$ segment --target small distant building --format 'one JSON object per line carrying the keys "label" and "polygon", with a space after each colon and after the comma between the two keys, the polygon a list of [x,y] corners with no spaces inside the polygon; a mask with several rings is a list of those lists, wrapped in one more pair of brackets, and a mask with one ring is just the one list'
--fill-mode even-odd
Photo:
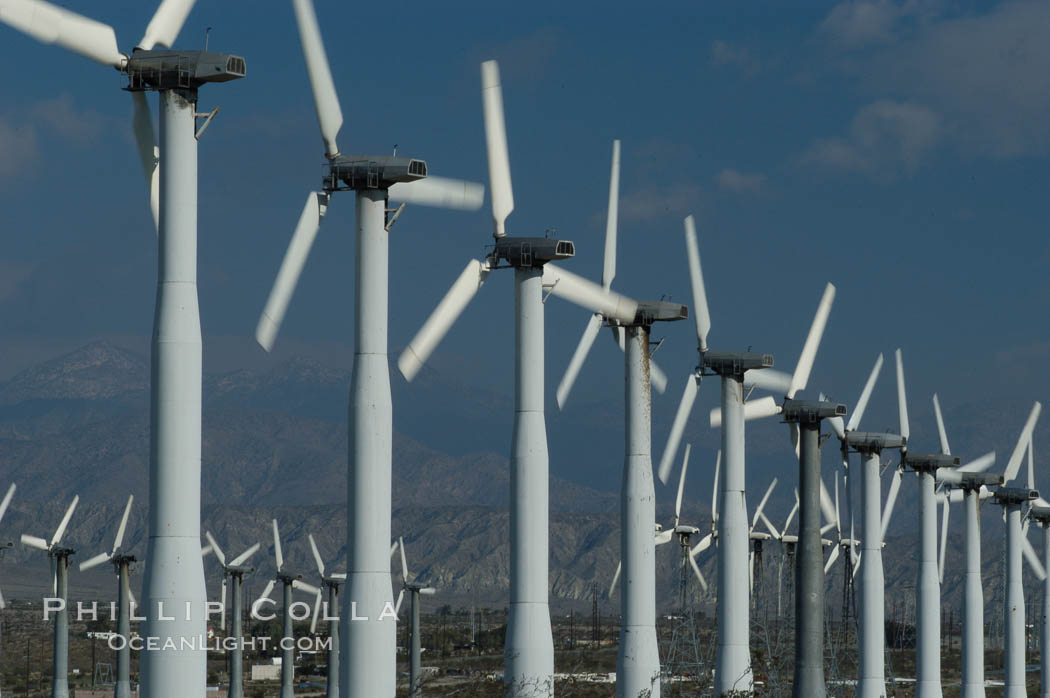
{"label": "small distant building", "polygon": [[280,680],[281,665],[279,664],[263,664],[252,665],[251,670],[251,680],[256,681],[261,681]]}

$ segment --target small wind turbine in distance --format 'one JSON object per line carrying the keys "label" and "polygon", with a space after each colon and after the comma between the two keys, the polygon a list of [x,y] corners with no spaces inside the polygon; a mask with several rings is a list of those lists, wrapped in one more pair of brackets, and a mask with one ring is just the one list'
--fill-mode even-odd
{"label": "small wind turbine in distance", "polygon": [[83,572],[106,562],[111,562],[116,569],[118,580],[118,606],[117,633],[123,640],[121,648],[116,651],[117,659],[115,693],[115,698],[131,698],[130,677],[130,618],[131,614],[130,599],[131,595],[129,578],[132,564],[137,559],[123,550],[122,545],[134,496],[130,494],[120,521],[111,551],[102,553],[81,563],[78,568]]}
{"label": "small wind turbine in distance", "polygon": [[1023,509],[1028,509],[1033,501],[1039,499],[1039,492],[1031,488],[1006,487],[1017,475],[1041,411],[1041,403],[1035,402],[1003,474],[1004,486],[999,487],[992,496],[1003,507],[1006,526],[1006,592],[1004,596],[1005,640],[1005,679],[1004,698],[1017,698],[1026,695],[1025,644],[1025,612],[1021,561],[1025,547],[1030,547],[1022,525]]}
{"label": "small wind turbine in distance", "polygon": [[[771,396],[744,402],[744,386],[753,386],[772,391],[783,391],[789,400],[806,387],[834,295],[834,285],[827,285],[795,371],[791,376],[772,370],[773,356],[754,352],[713,351],[708,347],[707,336],[712,325],[702,273],[694,219],[690,215],[684,222],[700,364],[690,372],[658,470],[659,478],[666,484],[674,458],[697,395],[700,380],[706,375],[720,375],[722,388],[721,407],[712,414],[712,427],[722,426],[722,450],[726,462],[722,482],[719,524],[717,654],[714,688],[716,694],[753,690],[749,640],[749,592],[743,582],[748,577],[749,530],[744,503],[745,464],[744,459],[744,419],[779,415],[784,411]],[[821,553],[817,565],[818,572],[824,561]],[[809,534],[800,529],[800,539]],[[822,667],[822,656],[816,664]],[[812,619],[799,619],[807,624]],[[816,519],[819,528],[819,512]]]}
{"label": "small wind turbine in distance", "polygon": [[554,660],[548,601],[548,500],[548,460],[544,414],[544,287],[550,288],[550,292],[609,319],[630,324],[637,317],[638,303],[554,266],[549,262],[574,256],[573,242],[546,237],[508,236],[504,223],[514,207],[498,64],[493,60],[482,64],[482,91],[495,242],[485,261],[471,260],[398,359],[398,369],[410,382],[494,269],[512,267],[515,271],[515,412],[511,451],[511,486],[510,604],[505,645],[504,683],[510,696],[553,695]]}
{"label": "small wind turbine in distance", "polygon": [[[945,556],[950,504],[961,501],[965,509],[964,531],[966,555],[964,582],[964,613],[962,647],[962,698],[985,698],[984,655],[984,597],[981,564],[980,518],[979,512],[980,502],[993,496],[989,487],[1003,485],[1003,475],[984,472],[995,463],[995,451],[954,469],[942,468],[937,471],[937,481],[943,490],[940,494],[944,509],[942,520],[939,567],[939,578],[943,585]],[[938,398],[935,394],[933,400],[942,453],[950,456],[950,448]]]}
{"label": "small wind turbine in distance", "polygon": [[226,628],[227,596],[227,576],[230,580],[232,601],[231,616],[231,630],[230,637],[234,638],[235,644],[230,652],[229,687],[229,698],[243,698],[243,664],[242,660],[243,650],[242,642],[243,634],[243,613],[242,588],[244,575],[255,571],[255,568],[245,564],[252,555],[262,546],[257,542],[236,557],[228,561],[220,546],[209,531],[204,532],[209,545],[204,549],[214,553],[223,570],[221,593],[222,614],[220,618],[220,627],[224,632]]}
{"label": "small wind turbine in distance", "polygon": [[52,698],[69,698],[68,677],[68,641],[67,578],[69,559],[76,552],[71,548],[61,546],[61,541],[79,501],[79,495],[74,497],[50,541],[26,534],[21,535],[21,544],[48,552],[54,570],[53,579],[53,593],[55,598],[61,600],[62,608],[54,613],[54,639],[52,682]]}
{"label": "small wind turbine in distance", "polygon": [[294,636],[292,610],[292,589],[308,593],[315,597],[321,592],[317,587],[301,581],[302,575],[292,575],[284,570],[284,559],[280,540],[277,520],[273,518],[272,523],[276,572],[275,577],[268,582],[259,598],[255,602],[256,606],[262,599],[268,599],[277,581],[282,582],[283,598],[283,618],[281,652],[282,657],[280,698],[294,698],[293,680],[294,676]]}
{"label": "small wind turbine in distance", "polygon": [[399,612],[402,601],[407,590],[409,597],[411,618],[410,633],[409,676],[409,698],[418,698],[422,695],[421,690],[421,672],[420,595],[432,595],[436,593],[436,589],[428,585],[422,585],[415,576],[410,582],[403,537],[399,537],[398,544],[400,551],[402,567],[402,588],[398,596],[395,612]]}
{"label": "small wind turbine in distance", "polygon": [[[343,667],[342,683],[351,698],[392,698],[396,688],[396,624],[383,610],[392,600],[392,587],[385,545],[390,538],[391,488],[392,412],[387,353],[388,297],[388,232],[405,205],[393,211],[387,208],[388,199],[448,208],[477,210],[483,203],[483,186],[429,176],[426,161],[414,158],[380,155],[341,155],[336,141],[343,119],[312,1],[294,0],[293,5],[327,161],[327,172],[320,192],[310,192],[256,329],[256,339],[267,352],[271,349],[333,192],[354,190],[356,202],[356,237],[354,359],[350,390],[347,531],[347,599],[353,599],[365,620],[350,623],[344,629],[347,661]],[[350,617],[349,600],[342,613]]]}
{"label": "small wind turbine in distance", "polygon": [[[1029,518],[1035,520],[1043,530],[1044,570],[1050,567],[1050,502],[1040,497],[1030,509]],[[1050,647],[1050,574],[1043,574],[1044,587],[1042,621],[1040,631],[1040,647]],[[1040,691],[1040,698],[1044,698],[1050,694],[1050,652],[1041,652]],[[1031,459],[1032,444],[1030,440],[1028,447]]]}
{"label": "small wind turbine in distance", "polygon": [[[621,601],[621,620],[617,668],[617,691],[624,695],[638,695],[644,692],[659,692],[660,660],[656,629],[656,577],[654,540],[649,534],[649,526],[655,523],[655,503],[651,455],[651,385],[650,332],[653,323],[681,320],[688,316],[687,307],[666,301],[638,302],[637,316],[631,322],[621,322],[597,312],[592,315],[557,391],[558,407],[563,407],[576,377],[602,324],[608,324],[623,347],[625,355],[625,455],[621,494],[621,551],[625,580]],[[620,141],[614,141],[602,281],[602,288],[609,291],[616,271],[617,218],[620,159]],[[666,386],[666,378],[658,381],[658,392]]]}
{"label": "small wind turbine in distance", "polygon": [[[308,538],[322,584],[316,597],[310,628],[311,634],[316,633],[316,624],[323,604],[324,616],[327,620],[329,644],[327,656],[327,675],[326,698],[339,698],[339,671],[340,667],[339,656],[339,587],[345,583],[347,577],[346,573],[334,573],[327,575],[324,563],[312,534],[308,534]],[[323,602],[322,598],[326,588],[328,592],[328,600]]]}
{"label": "small wind turbine in distance", "polygon": [[[206,51],[159,50],[154,47],[171,47],[193,5],[193,0],[162,0],[142,39],[129,56],[119,52],[113,28],[41,0],[3,0],[0,4],[0,20],[46,43],[54,43],[123,72],[135,103],[134,130],[149,184],[159,236],[158,278],[151,350],[150,498],[144,593],[147,620],[144,635],[156,639],[158,647],[173,647],[142,653],[142,693],[153,698],[181,698],[201,694],[206,684],[206,655],[190,642],[204,635],[206,593],[202,562],[196,552],[200,531],[200,472],[202,352],[197,289],[197,138],[215,113],[198,129],[196,125],[199,87],[243,78],[246,66],[243,57]],[[144,91],[159,91],[161,142],[156,145]],[[160,617],[161,604],[180,608],[189,603],[192,612]]]}

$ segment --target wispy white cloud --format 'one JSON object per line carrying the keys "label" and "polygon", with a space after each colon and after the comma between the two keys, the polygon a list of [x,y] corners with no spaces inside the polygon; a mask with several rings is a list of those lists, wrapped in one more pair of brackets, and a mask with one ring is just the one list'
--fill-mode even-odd
{"label": "wispy white cloud", "polygon": [[818,33],[839,49],[851,50],[899,41],[906,29],[929,22],[940,14],[941,0],[907,0],[903,2],[892,0],[847,0],[834,6],[818,27]]}
{"label": "wispy white cloud", "polygon": [[766,179],[766,175],[761,173],[744,173],[734,169],[723,169],[716,177],[717,185],[721,190],[733,193],[756,193],[762,190],[765,184]]}
{"label": "wispy white cloud", "polygon": [[941,134],[940,117],[930,109],[918,104],[880,100],[862,107],[852,119],[848,133],[844,136],[820,139],[814,142],[802,156],[803,162],[818,165],[826,168],[869,173],[884,176],[914,171],[939,142]]}
{"label": "wispy white cloud", "polygon": [[751,75],[759,70],[759,62],[746,47],[736,45],[721,39],[712,41],[710,52],[710,60],[712,65],[719,66],[731,66],[739,68]]}

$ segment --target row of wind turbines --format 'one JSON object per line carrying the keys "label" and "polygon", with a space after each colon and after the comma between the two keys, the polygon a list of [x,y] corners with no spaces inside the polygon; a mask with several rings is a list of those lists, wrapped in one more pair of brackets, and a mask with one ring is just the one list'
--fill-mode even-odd
{"label": "row of wind turbines", "polygon": [[[651,325],[688,318],[687,307],[666,301],[637,301],[614,292],[619,145],[614,150],[602,283],[590,282],[553,264],[576,255],[573,242],[546,237],[508,235],[506,222],[514,208],[499,69],[494,60],[482,64],[482,94],[494,240],[483,259],[470,261],[396,363],[411,381],[493,270],[515,269],[515,402],[511,451],[510,607],[503,676],[509,696],[553,695],[553,649],[548,602],[548,460],[544,414],[544,291],[578,304],[592,314],[557,394],[562,406],[600,328],[608,325],[625,354],[626,449],[621,502],[622,622],[617,674],[619,695],[659,694],[660,671],[655,628],[655,515],[650,422],[650,388],[667,382],[650,358]],[[197,112],[199,87],[245,77],[244,58],[215,52],[170,50],[194,0],[164,0],[132,54],[119,53],[112,28],[41,0],[2,0],[0,20],[43,41],[61,46],[122,71],[134,101],[134,127],[159,235],[157,300],[152,348],[149,532],[144,591],[145,633],[176,647],[143,654],[142,695],[184,698],[204,694],[205,658],[178,641],[203,634],[206,596],[200,555],[200,426],[201,344],[196,287],[196,143],[215,112]],[[393,600],[389,560],[391,497],[391,406],[387,349],[389,233],[407,203],[476,210],[483,204],[481,185],[429,176],[424,160],[394,156],[343,155],[336,144],[343,117],[311,0],[292,0],[328,165],[320,192],[310,192],[255,333],[264,349],[271,349],[334,191],[356,192],[355,352],[350,390],[346,577],[340,617],[349,618],[351,599],[369,620],[343,624],[336,681],[346,696],[393,696],[395,683],[395,620],[381,613]],[[781,416],[789,423],[800,464],[795,695],[823,696],[823,555],[821,513],[829,508],[819,471],[820,424],[829,421],[844,447],[864,454],[864,504],[879,494],[868,481],[883,448],[901,448],[901,467],[919,473],[922,552],[919,690],[939,694],[939,666],[927,650],[935,616],[937,479],[942,471],[959,479],[941,495],[947,501],[975,480],[945,454],[921,455],[906,451],[908,423],[900,359],[898,373],[901,426],[900,441],[856,431],[861,407],[844,426],[845,405],[797,397],[806,388],[836,289],[826,287],[793,373],[773,371],[771,355],[747,351],[715,351],[706,344],[711,322],[692,217],[685,221],[699,359],[689,376],[657,474],[666,483],[702,379],[719,376],[722,406],[710,419],[722,431],[722,472],[715,532],[718,549],[718,656],[715,674],[716,693],[752,689],[748,631],[749,544],[756,525],[747,521],[745,486],[745,420]],[[1017,572],[1010,556],[1010,599],[1020,593],[1021,519],[1032,497],[1001,487],[993,494],[1008,513],[1008,550],[1016,549]],[[861,574],[876,578],[886,516],[865,505],[859,555]],[[160,93],[160,140],[154,138],[145,91]],[[188,605],[194,612],[171,620],[153,611],[159,601]],[[783,397],[749,399],[753,388]],[[280,578],[287,598],[298,580]],[[327,582],[330,600],[338,598],[338,581]],[[673,534],[695,535],[677,521]],[[45,547],[50,553],[62,540],[58,533]],[[900,485],[898,467],[889,502]]]}

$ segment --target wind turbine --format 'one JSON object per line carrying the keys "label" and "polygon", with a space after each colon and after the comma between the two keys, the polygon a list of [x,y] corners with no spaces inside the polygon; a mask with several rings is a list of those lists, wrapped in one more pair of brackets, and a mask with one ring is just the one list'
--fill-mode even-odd
{"label": "wind turbine", "polygon": [[[775,529],[770,526],[768,519],[764,517],[763,510],[778,481],[774,478],[759,503],[755,510],[748,531],[751,549],[748,562],[749,574],[749,592],[754,598],[755,574],[755,567],[758,566],[761,572],[764,542],[773,539],[775,535]],[[763,532],[756,530],[760,519],[764,524],[769,532]]]}
{"label": "wind turbine", "polygon": [[117,659],[115,698],[131,698],[130,677],[130,584],[129,579],[131,564],[136,561],[135,557],[121,550],[134,495],[130,495],[116,533],[112,550],[107,553],[102,553],[81,563],[78,568],[82,572],[107,562],[112,562],[117,571],[118,583],[118,607],[117,634],[123,639],[120,649],[116,651]]}
{"label": "wind turbine", "polygon": [[509,696],[553,695],[553,649],[548,602],[548,460],[544,414],[544,288],[611,321],[634,323],[640,304],[550,264],[552,260],[574,257],[574,245],[571,241],[542,237],[507,236],[505,221],[514,208],[498,64],[492,60],[482,64],[482,90],[494,227],[494,246],[484,261],[471,260],[398,359],[398,368],[407,380],[411,381],[494,268],[515,269],[515,412],[512,436],[510,500],[511,518],[510,603],[505,646],[504,680]]}
{"label": "wind turbine", "polygon": [[[1050,698],[1050,651],[1043,648],[1050,648],[1050,574],[1044,574],[1043,601],[1040,631],[1041,676],[1039,698]],[[1030,509],[1029,517],[1037,522],[1043,531],[1044,553],[1044,569],[1050,565],[1050,503],[1040,497]]]}
{"label": "wind turbine", "polygon": [[420,604],[420,595],[432,595],[436,593],[436,589],[430,586],[419,583],[416,576],[410,582],[403,538],[399,536],[398,543],[400,550],[402,569],[402,589],[399,593],[396,607],[398,611],[407,590],[409,598],[411,618],[410,631],[409,678],[409,698],[418,698],[422,695],[420,682],[421,676],[420,618],[419,614]]}
{"label": "wind turbine", "polygon": [[242,588],[244,575],[255,571],[255,568],[245,564],[252,555],[261,547],[259,543],[254,544],[232,560],[227,560],[221,548],[209,531],[205,531],[205,536],[211,548],[223,569],[222,592],[222,606],[221,629],[225,630],[226,602],[226,578],[230,579],[232,603],[231,616],[231,635],[235,641],[230,657],[230,671],[229,698],[243,698],[243,665],[242,658],[243,648],[242,641],[243,635]]}
{"label": "wind turbine", "polygon": [[941,698],[940,645],[940,588],[937,549],[936,474],[938,469],[959,466],[959,458],[941,454],[918,454],[910,452],[907,444],[910,432],[901,349],[896,349],[897,386],[900,433],[904,440],[901,450],[901,463],[892,483],[887,507],[892,507],[902,469],[909,468],[919,475],[919,520],[920,554],[918,576],[916,587],[916,698]]}
{"label": "wind turbine", "polygon": [[[680,513],[684,490],[684,484],[691,447],[691,444],[687,444],[684,452],[679,484],[676,498],[674,524],[669,534],[677,537],[680,545],[680,608],[684,610],[686,606],[686,600],[688,573],[686,566],[690,566],[703,590],[707,591],[708,586],[692,553],[691,537],[699,534],[699,528],[681,522]],[[657,544],[661,543],[658,536]]]}
{"label": "wind turbine", "polygon": [[347,533],[347,592],[342,613],[349,618],[351,598],[364,619],[345,625],[346,657],[341,680],[351,698],[392,698],[396,690],[396,626],[392,614],[392,588],[385,541],[390,540],[391,494],[392,408],[387,354],[389,230],[405,206],[392,211],[386,207],[390,199],[441,207],[477,210],[483,202],[483,187],[475,184],[428,176],[426,161],[409,157],[341,154],[336,141],[343,120],[312,0],[292,1],[327,160],[327,172],[320,192],[309,193],[256,329],[256,340],[267,352],[271,349],[333,192],[354,190],[356,203],[356,237],[354,358],[349,400],[349,435]]}
{"label": "wind turbine", "polygon": [[[983,472],[996,460],[994,451],[972,462],[954,469],[944,468],[937,471],[937,482],[946,490],[943,494],[944,511],[942,520],[941,553],[939,564],[939,580],[943,583],[944,561],[947,539],[949,505],[962,500],[965,510],[965,531],[966,565],[964,579],[964,621],[962,643],[962,698],[985,698],[984,657],[984,599],[981,569],[980,502],[993,496],[988,487],[1002,485],[1004,476]],[[935,394],[933,399],[942,453],[948,455],[950,448],[938,399]]]}
{"label": "wind turbine", "polygon": [[[767,354],[710,350],[707,343],[711,320],[702,273],[694,220],[690,215],[684,223],[700,361],[688,378],[658,470],[661,481],[665,483],[698,391],[700,381],[704,375],[720,375],[722,385],[721,408],[712,415],[712,427],[722,426],[722,450],[726,463],[720,498],[718,576],[718,647],[714,686],[715,695],[737,691],[751,692],[753,686],[749,642],[749,593],[743,582],[747,577],[749,538],[744,499],[744,423],[746,419],[782,414],[784,410],[771,396],[745,402],[743,390],[746,384],[772,391],[784,391],[788,400],[806,386],[834,294],[834,287],[828,283],[793,376],[772,370],[773,357]],[[816,540],[821,566],[824,562],[818,535]],[[815,520],[819,530],[819,511]],[[808,536],[802,528],[800,538]],[[803,489],[804,500],[809,493]]]}
{"label": "wind turbine", "polygon": [[[621,623],[616,675],[618,695],[635,696],[647,691],[654,697],[659,695],[660,660],[656,629],[656,595],[655,544],[648,527],[655,523],[655,502],[651,454],[651,383],[650,336],[652,323],[682,320],[688,316],[687,307],[666,301],[639,302],[636,317],[629,322],[608,318],[601,312],[593,313],[557,391],[558,407],[563,407],[578,373],[602,325],[608,324],[616,337],[625,337],[625,457],[621,485],[620,518],[621,554],[625,580],[621,601]],[[602,281],[602,289],[609,290],[616,271],[616,256],[620,142],[614,140]]]}
{"label": "wind turbine", "polygon": [[293,682],[294,676],[294,636],[292,610],[292,589],[308,593],[316,597],[321,591],[316,587],[300,580],[302,575],[292,575],[284,570],[284,562],[277,521],[273,518],[272,523],[276,569],[276,573],[273,579],[269,580],[262,593],[254,604],[258,604],[262,599],[268,599],[277,581],[282,582],[283,598],[283,617],[282,638],[279,644],[282,651],[281,680],[280,698],[294,698]]}
{"label": "wind turbine", "polygon": [[339,698],[339,654],[340,650],[339,641],[339,617],[330,615],[339,613],[339,587],[344,584],[347,578],[346,573],[333,573],[327,576],[324,563],[312,534],[307,534],[322,583],[317,595],[311,623],[311,633],[315,633],[318,612],[322,604],[322,597],[326,588],[328,592],[328,600],[324,603],[325,611],[324,615],[328,623],[329,647],[327,657],[327,675],[326,698]]}
{"label": "wind turbine", "polygon": [[52,698],[69,698],[68,677],[68,641],[67,576],[70,557],[75,554],[75,550],[61,546],[61,541],[80,498],[75,495],[50,541],[26,534],[21,534],[21,541],[23,545],[46,551],[51,559],[54,571],[53,580],[53,593],[61,603],[61,608],[54,613],[54,634]]}
{"label": "wind turbine", "polygon": [[[149,182],[159,236],[158,277],[151,352],[150,500],[144,588],[146,636],[157,639],[157,647],[172,647],[142,654],[142,693],[153,698],[203,697],[206,684],[206,653],[194,644],[204,635],[206,594],[202,561],[197,553],[200,532],[201,390],[202,373],[201,338],[196,284],[197,198],[197,91],[202,85],[245,77],[245,61],[239,56],[203,51],[154,50],[156,46],[171,47],[191,8],[194,0],[162,0],[142,39],[129,56],[119,53],[113,28],[41,0],[7,1],[0,4],[0,20],[44,42],[56,44],[125,73],[135,104],[134,131]],[[156,147],[144,92],[159,91],[160,111],[160,143]],[[164,607],[183,609],[187,603],[192,612],[164,614]]]}

